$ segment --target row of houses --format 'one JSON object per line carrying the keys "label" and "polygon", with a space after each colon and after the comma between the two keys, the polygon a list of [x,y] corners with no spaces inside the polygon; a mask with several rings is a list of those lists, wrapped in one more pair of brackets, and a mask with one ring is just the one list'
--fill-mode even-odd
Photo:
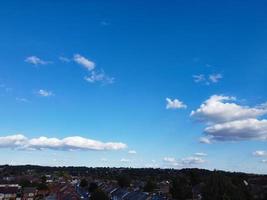
{"label": "row of houses", "polygon": [[68,183],[59,183],[61,184],[51,185],[49,190],[38,190],[34,187],[28,187],[22,188],[17,184],[5,184],[0,185],[0,200],[33,200],[37,199],[52,200],[79,200],[80,196],[76,193],[75,189],[72,184]]}
{"label": "row of houses", "polygon": [[167,199],[166,195],[160,194],[161,193],[154,194],[150,194],[142,191],[138,189],[134,190],[127,188],[121,188],[119,187],[115,184],[114,183],[110,184],[102,183],[104,184],[99,184],[99,188],[107,194],[111,200],[165,200]]}

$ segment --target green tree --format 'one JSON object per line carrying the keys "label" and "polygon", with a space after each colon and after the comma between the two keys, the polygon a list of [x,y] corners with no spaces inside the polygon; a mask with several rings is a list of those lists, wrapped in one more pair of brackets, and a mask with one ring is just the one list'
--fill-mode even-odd
{"label": "green tree", "polygon": [[[172,181],[171,189],[170,187],[170,193],[171,193],[173,198],[180,200],[185,200],[183,199],[191,198],[192,196],[191,186],[189,185],[189,181],[184,177],[180,177],[175,179]],[[214,198],[213,200],[215,200]]]}
{"label": "green tree", "polygon": [[153,192],[156,187],[156,183],[154,181],[150,180],[148,180],[144,187],[144,192]]}
{"label": "green tree", "polygon": [[130,177],[126,175],[123,175],[119,177],[118,180],[118,185],[122,188],[131,186],[130,185],[131,181]]}
{"label": "green tree", "polygon": [[92,194],[90,198],[90,200],[109,200],[109,199],[106,193],[99,189],[98,189],[96,190],[92,193]]}
{"label": "green tree", "polygon": [[98,185],[94,182],[91,182],[88,189],[90,193],[92,193],[98,189]]}
{"label": "green tree", "polygon": [[48,190],[48,186],[44,183],[40,183],[38,184],[37,185],[37,189],[40,190]]}
{"label": "green tree", "polygon": [[24,187],[28,187],[32,186],[31,182],[27,179],[24,178],[19,181],[19,185],[24,188]]}
{"label": "green tree", "polygon": [[84,188],[88,187],[88,181],[87,180],[83,178],[80,183],[80,187]]}
{"label": "green tree", "polygon": [[243,200],[247,200],[251,199],[251,198],[247,189],[245,185],[243,183],[241,178],[239,181],[235,179],[234,180],[227,176],[220,172],[214,171],[208,178],[202,192],[203,199],[208,200],[215,200],[213,199],[220,200],[238,200],[242,199]]}
{"label": "green tree", "polygon": [[42,176],[41,178],[41,182],[44,183],[46,183],[47,179],[46,176]]}

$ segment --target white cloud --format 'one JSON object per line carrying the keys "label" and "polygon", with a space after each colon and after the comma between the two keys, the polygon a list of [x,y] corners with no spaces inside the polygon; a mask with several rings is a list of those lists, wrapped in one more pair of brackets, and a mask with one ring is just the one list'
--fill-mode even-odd
{"label": "white cloud", "polygon": [[77,63],[81,65],[90,71],[94,69],[95,67],[95,63],[84,57],[79,54],[75,54],[73,58],[73,60]]}
{"label": "white cloud", "polygon": [[208,155],[206,153],[198,152],[193,155],[200,157],[204,157]]}
{"label": "white cloud", "polygon": [[207,100],[195,111],[191,111],[191,117],[193,117],[199,121],[207,124],[208,126],[204,129],[204,133],[206,136],[200,139],[200,142],[205,143],[210,143],[213,141],[220,141],[253,140],[267,140],[267,120],[263,119],[257,119],[257,117],[264,116],[267,112],[267,108],[265,104],[259,105],[261,106],[251,107],[239,105],[235,102],[236,98],[227,96],[213,95]]}
{"label": "white cloud", "polygon": [[[89,72],[89,74],[83,78],[88,82],[91,83],[96,83],[98,82],[104,84],[102,85],[109,84],[113,84],[116,78],[108,76],[104,71],[105,70],[94,70],[96,66],[96,64],[88,59],[84,57],[79,54],[75,54],[73,57],[74,62],[75,62],[81,65],[86,68]],[[59,58],[64,62],[67,62],[68,60],[67,58],[63,57]]]}
{"label": "white cloud", "polygon": [[166,162],[174,163],[178,161],[173,157],[165,157],[162,159]]}
{"label": "white cloud", "polygon": [[205,83],[206,85],[210,85],[212,83],[218,83],[221,78],[222,80],[223,76],[223,75],[219,73],[216,74],[204,75],[205,74],[193,75],[193,78],[194,82],[199,83]]}
{"label": "white cloud", "polygon": [[63,138],[64,139],[52,138],[44,137],[44,136],[37,138],[32,138],[30,139],[24,136],[19,134],[20,135],[15,135],[0,137],[0,148],[9,148],[36,150],[50,149],[57,150],[118,150],[126,148],[127,146],[126,144],[118,142],[106,142],[106,143],[99,141],[85,138],[78,136],[74,136]]}
{"label": "white cloud", "polygon": [[126,163],[132,162],[130,161],[132,160],[123,158],[119,161]]}
{"label": "white cloud", "polygon": [[167,166],[176,167],[181,167],[182,166],[181,163],[178,163],[180,162],[173,157],[164,157],[163,160],[167,165]]}
{"label": "white cloud", "polygon": [[17,97],[16,100],[20,102],[28,103],[30,101],[28,99],[24,98]]}
{"label": "white cloud", "polygon": [[232,102],[236,100],[236,98],[234,97],[218,95],[213,95],[207,100],[195,111],[191,111],[191,116],[200,121],[205,122],[211,123],[220,122],[224,122],[228,121],[245,119],[258,117],[267,113],[267,108],[265,107],[259,108],[261,107],[256,107],[252,108],[247,106],[242,106]]}
{"label": "white cloud", "polygon": [[104,71],[99,72],[99,73],[95,71],[92,71],[90,75],[85,77],[85,80],[91,83],[102,82],[100,83],[106,84],[110,84],[114,83],[114,78],[112,77],[108,77],[110,76],[106,75]]}
{"label": "white cloud", "polygon": [[205,128],[204,132],[208,135],[212,136],[212,140],[226,141],[227,140],[267,140],[267,120],[260,120],[251,118],[251,119],[238,120],[222,123],[212,125],[206,128]]}
{"label": "white cloud", "polygon": [[262,150],[258,150],[254,152],[253,151],[253,155],[258,157],[262,157],[267,156],[267,152]]}
{"label": "white cloud", "polygon": [[198,157],[191,156],[193,157],[189,157],[182,159],[182,163],[185,165],[192,165],[201,164],[207,162],[202,158],[198,156]]}
{"label": "white cloud", "polygon": [[134,150],[129,150],[128,153],[131,154],[136,154],[138,153]]}
{"label": "white cloud", "polygon": [[193,78],[196,83],[202,82],[206,80],[205,75],[204,74],[201,74],[197,75],[193,75]]}
{"label": "white cloud", "polygon": [[209,80],[214,83],[216,83],[221,79],[223,78],[222,74],[213,74],[209,75]]}
{"label": "white cloud", "polygon": [[0,137],[0,147],[4,148],[7,147],[13,148],[24,145],[24,144],[27,139],[24,135],[18,134],[16,135],[12,135],[8,136]]}
{"label": "white cloud", "polygon": [[43,65],[51,63],[52,62],[46,61],[45,61],[36,56],[30,56],[26,58],[25,61],[25,62],[35,65]]}
{"label": "white cloud", "polygon": [[204,137],[200,137],[199,142],[205,144],[211,144],[211,138],[208,136]]}
{"label": "white cloud", "polygon": [[173,100],[169,98],[166,98],[167,103],[166,108],[167,109],[176,109],[187,108],[187,105],[186,105],[181,101],[177,99],[173,99]]}
{"label": "white cloud", "polygon": [[68,58],[63,56],[59,56],[59,60],[65,63],[67,63],[71,62],[71,59]]}
{"label": "white cloud", "polygon": [[191,156],[189,157],[183,158],[179,160],[175,159],[177,158],[171,157],[167,157],[163,158],[163,160],[168,166],[177,167],[189,167],[189,166],[201,164],[206,162],[202,157],[204,156]]}
{"label": "white cloud", "polygon": [[52,91],[44,90],[45,89],[41,89],[38,91],[38,95],[45,97],[53,96],[54,95]]}

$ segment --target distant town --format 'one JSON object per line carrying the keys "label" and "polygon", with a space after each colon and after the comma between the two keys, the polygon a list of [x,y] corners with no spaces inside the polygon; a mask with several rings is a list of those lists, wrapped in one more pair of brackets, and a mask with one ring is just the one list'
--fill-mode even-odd
{"label": "distant town", "polygon": [[140,169],[130,168],[98,168],[76,167],[53,167],[26,165],[22,166],[14,166],[4,165],[0,167],[0,200],[77,200],[81,199],[88,200],[185,200],[213,200],[217,199],[228,200],[243,199],[241,200],[251,199],[262,200],[267,198],[267,175],[261,175],[218,171],[211,171],[200,169],[183,169],[179,170],[171,169],[160,169],[144,168]]}

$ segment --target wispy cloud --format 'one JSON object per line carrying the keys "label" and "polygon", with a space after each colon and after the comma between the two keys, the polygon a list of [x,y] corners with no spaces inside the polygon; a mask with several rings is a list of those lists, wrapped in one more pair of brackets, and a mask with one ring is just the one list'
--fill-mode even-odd
{"label": "wispy cloud", "polygon": [[26,58],[25,61],[25,62],[35,65],[45,65],[50,63],[52,62],[43,60],[40,58],[36,56],[30,56]]}
{"label": "wispy cloud", "polygon": [[82,137],[78,136],[74,136],[68,137],[62,139],[56,138],[50,138],[42,136],[38,138],[32,138],[30,139],[23,135],[19,134],[17,135],[12,135],[1,137],[0,138],[0,148],[11,148],[19,150],[43,150],[47,149],[58,150],[117,150],[124,149],[128,146],[126,144],[119,142],[103,142]]}
{"label": "wispy cloud", "polygon": [[0,83],[0,89],[4,89],[3,90],[8,93],[12,91],[14,89],[2,83]]}
{"label": "wispy cloud", "polygon": [[209,80],[214,83],[220,82],[218,81],[223,78],[222,74],[212,74],[210,75],[209,76]]}
{"label": "wispy cloud", "polygon": [[193,75],[194,82],[198,83],[201,82],[205,81],[206,79],[204,74],[201,74],[197,75]]}
{"label": "wispy cloud", "polygon": [[[106,84],[110,84],[114,83],[115,79],[114,77],[111,77],[107,75],[104,71],[105,70],[99,70],[101,71],[94,69],[96,68],[96,64],[92,61],[85,57],[80,55],[81,54],[75,54],[73,57],[73,61],[81,65],[89,71],[89,73],[88,75],[84,77],[84,81],[85,80],[90,83],[100,83],[104,85]],[[65,60],[65,59],[66,58],[62,59]]]}
{"label": "wispy cloud", "polygon": [[204,83],[206,85],[210,85],[212,83],[214,84],[219,82],[223,77],[223,75],[219,73],[215,74],[212,74],[208,75],[202,74],[194,75],[192,76],[194,81],[194,82],[199,83]]}
{"label": "wispy cloud", "polygon": [[211,137],[207,136],[203,137],[201,137],[199,138],[199,142],[205,144],[211,144],[212,142],[211,141]]}
{"label": "wispy cloud", "polygon": [[129,159],[123,158],[119,161],[126,163],[128,163],[132,161]]}
{"label": "wispy cloud", "polygon": [[87,70],[92,71],[95,67],[95,63],[87,58],[79,54],[75,54],[73,58],[73,59],[76,63],[81,65],[87,69]]}
{"label": "wispy cloud", "polygon": [[108,77],[110,76],[106,75],[104,71],[99,72],[93,71],[92,71],[90,75],[85,77],[85,80],[91,83],[94,83],[99,82],[103,84],[110,84],[114,83],[114,80],[116,80],[112,77]]}
{"label": "wispy cloud", "polygon": [[138,153],[134,150],[129,150],[128,153],[131,154],[136,154]]}
{"label": "wispy cloud", "polygon": [[104,20],[100,22],[101,26],[107,26],[111,25],[111,23],[105,20]]}
{"label": "wispy cloud", "polygon": [[167,103],[166,105],[166,109],[176,109],[187,108],[187,105],[186,105],[181,101],[178,99],[173,99],[173,100],[169,98],[166,98]]}
{"label": "wispy cloud", "polygon": [[17,97],[16,100],[20,102],[29,103],[30,101],[26,98]]}
{"label": "wispy cloud", "polygon": [[72,62],[70,61],[72,60],[68,58],[63,56],[59,56],[59,58],[58,59],[63,62],[66,63]]}
{"label": "wispy cloud", "polygon": [[163,161],[171,163],[177,163],[178,161],[173,157],[165,157],[164,156]]}
{"label": "wispy cloud", "polygon": [[[207,161],[203,159],[204,154],[203,156],[202,154],[200,155],[191,156],[180,159],[179,160],[173,157],[164,157],[163,160],[165,164],[167,164],[168,167],[189,167],[195,165],[202,164],[206,162]],[[205,155],[206,157],[206,154]]]}
{"label": "wispy cloud", "polygon": [[198,156],[197,157],[191,156],[192,157],[187,157],[182,159],[182,164],[185,165],[193,165],[205,163],[206,161],[202,158]]}
{"label": "wispy cloud", "polygon": [[41,88],[38,92],[38,95],[41,96],[45,97],[54,96],[54,93],[51,91],[46,90],[42,89]]}
{"label": "wispy cloud", "polygon": [[208,155],[207,154],[202,152],[198,152],[193,155],[200,157],[204,157]]}

